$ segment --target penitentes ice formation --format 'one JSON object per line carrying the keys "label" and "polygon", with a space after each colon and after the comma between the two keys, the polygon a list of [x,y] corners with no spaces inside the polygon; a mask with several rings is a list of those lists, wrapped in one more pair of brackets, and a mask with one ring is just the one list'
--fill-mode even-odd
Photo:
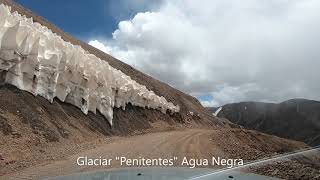
{"label": "penitentes ice formation", "polygon": [[81,109],[84,114],[87,114],[89,110],[95,114],[97,109],[109,122],[112,126],[113,112],[114,107],[125,109],[126,104],[130,103],[135,106],[160,110],[165,114],[169,109],[170,113],[178,112],[180,108],[162,97],[157,96],[154,92],[149,90],[144,86],[139,84],[120,71],[110,66],[107,62],[100,59],[94,55],[87,52],[79,46],[73,45],[69,42],[65,42],[62,38],[47,28],[29,18],[22,16],[16,12],[11,13],[11,8],[2,4],[0,6],[0,82],[11,84],[22,90],[27,91],[35,95],[39,95],[52,102],[55,97],[64,102],[70,103]]}

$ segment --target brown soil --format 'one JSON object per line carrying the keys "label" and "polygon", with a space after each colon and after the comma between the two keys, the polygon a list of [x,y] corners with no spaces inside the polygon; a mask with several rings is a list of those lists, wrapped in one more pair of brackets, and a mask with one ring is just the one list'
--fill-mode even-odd
{"label": "brown soil", "polygon": [[[304,143],[277,137],[252,130],[240,129],[233,129],[225,128],[220,131],[213,131],[218,133],[213,133],[212,140],[218,143],[219,147],[232,158],[238,158],[240,157],[250,162],[265,158],[275,157],[285,153],[297,151],[301,148],[307,148],[308,146]],[[314,151],[316,152],[295,156],[291,158],[285,160],[287,161],[281,160],[272,161],[265,164],[260,164],[246,168],[242,168],[241,170],[248,172],[256,173],[268,176],[276,177],[284,179],[295,179],[299,180],[320,179],[320,151]]]}
{"label": "brown soil", "polygon": [[[199,123],[206,124],[212,126],[223,126],[223,124],[216,118],[211,115],[211,113],[201,106],[200,102],[195,98],[180,91],[175,89],[170,86],[151,77],[141,72],[103,52],[91,46],[84,42],[78,40],[74,38],[68,34],[64,32],[43,18],[35,14],[22,6],[11,0],[0,0],[0,4],[1,3],[8,5],[12,7],[12,11],[16,11],[23,15],[26,15],[26,17],[32,17],[34,22],[38,22],[43,25],[47,27],[57,34],[61,36],[64,40],[76,45],[80,45],[83,49],[95,55],[101,59],[107,61],[110,65],[126,74],[139,83],[146,86],[150,90],[154,91],[157,95],[165,97],[168,101],[180,106],[181,110],[179,114],[176,117],[179,122],[182,119],[183,122],[198,121]],[[154,119],[159,117],[161,115],[150,112],[146,112],[146,117],[140,117],[147,119]],[[124,111],[123,117],[130,118]],[[194,116],[190,115],[190,112],[193,112]],[[150,111],[148,110],[140,110],[143,111]],[[82,23],[79,19],[79,23]],[[117,115],[117,112],[114,113]]]}
{"label": "brown soil", "polygon": [[0,179],[17,178],[36,178],[84,171],[93,169],[74,167],[74,157],[84,154],[93,156],[102,155],[110,155],[121,154],[130,157],[135,157],[141,155],[149,157],[162,156],[183,156],[198,157],[221,156],[243,158],[249,160],[266,156],[272,154],[295,150],[307,146],[302,143],[283,139],[251,131],[227,128],[232,124],[214,117],[193,97],[188,95],[136,70],[124,63],[90,46],[86,43],[76,40],[42,18],[34,14],[30,11],[10,0],[0,0],[0,2],[11,6],[13,10],[25,15],[46,26],[66,40],[74,44],[80,45],[86,50],[107,61],[114,67],[120,70],[141,84],[146,85],[148,89],[153,90],[156,94],[164,96],[168,100],[181,107],[181,112],[173,115],[163,114],[159,111],[128,106],[125,111],[115,108],[114,115],[114,126],[110,127],[102,115],[90,113],[86,116],[77,107],[55,100],[52,104],[40,97],[35,97],[12,86],[4,85],[0,86],[0,175]]}
{"label": "brown soil", "polygon": [[[179,157],[175,166],[181,166],[181,161],[184,156],[191,158],[206,158],[210,159],[212,156],[224,158],[243,158],[245,161],[255,159],[272,156],[287,151],[291,151],[306,147],[304,143],[284,139],[256,132],[236,129],[223,128],[219,130],[191,129],[187,130],[151,133],[129,137],[117,137],[91,144],[92,147],[87,150],[69,156],[61,157],[55,161],[51,160],[20,171],[3,176],[3,178],[24,179],[35,179],[90,171],[101,170],[120,167],[119,163],[115,163],[110,166],[80,166],[76,165],[76,159],[80,156],[87,156],[91,158],[98,158],[102,156],[105,158],[114,158],[117,156],[124,156],[128,158],[136,158],[140,156],[147,158],[170,158],[175,156]],[[278,168],[277,172],[273,169],[276,174],[271,174],[264,170],[263,168],[253,171],[262,174],[280,177],[292,177],[289,179],[300,179],[296,177],[303,177],[308,178],[315,177],[320,175],[319,168],[308,166],[304,164],[295,162],[282,164],[282,168]],[[53,149],[51,153],[60,153]],[[284,171],[291,168],[291,171]],[[220,167],[211,167],[214,168],[222,168]],[[126,166],[120,166],[123,168]]]}
{"label": "brown soil", "polygon": [[54,101],[52,104],[43,98],[34,96],[27,92],[21,91],[13,86],[5,85],[0,87],[0,154],[4,160],[0,160],[0,175],[9,172],[11,172],[35,165],[36,163],[63,157],[65,155],[72,154],[85,149],[94,144],[96,139],[102,139],[108,136],[128,136],[157,131],[165,131],[182,128],[193,127],[205,127],[195,122],[183,122],[180,118],[174,117],[179,114],[171,115],[167,115],[155,110],[150,110],[146,111],[140,108],[128,106],[125,111],[119,109],[115,109],[115,122],[113,128],[108,124],[101,114],[97,114],[89,113],[89,115],[84,115],[81,110],[69,104]]}

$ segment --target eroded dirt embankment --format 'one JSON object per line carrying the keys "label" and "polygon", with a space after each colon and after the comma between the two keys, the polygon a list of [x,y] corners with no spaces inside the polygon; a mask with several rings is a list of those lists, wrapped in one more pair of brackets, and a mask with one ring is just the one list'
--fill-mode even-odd
{"label": "eroded dirt embankment", "polygon": [[195,127],[204,127],[204,125],[196,121],[184,122],[178,114],[171,115],[162,113],[155,110],[147,110],[131,106],[128,106],[125,111],[119,109],[115,109],[114,122],[112,128],[102,115],[90,113],[86,115],[81,112],[81,110],[69,104],[54,101],[52,104],[48,101],[41,97],[36,97],[29,93],[18,89],[13,86],[8,85],[4,85],[0,87],[0,153],[2,160],[0,160],[0,174],[13,171],[34,165],[40,162],[44,162],[60,158],[66,155],[74,153],[87,148],[91,143],[95,144],[96,139],[104,139],[111,136],[127,136],[156,131],[163,131],[180,128]]}
{"label": "eroded dirt embankment", "polygon": [[[266,155],[298,149],[305,146],[305,144],[278,138],[244,130],[232,130],[224,123],[203,108],[195,98],[173,88],[168,85],[138,71],[126,64],[82,42],[75,39],[50,23],[21,6],[10,0],[0,0],[0,2],[11,6],[13,10],[27,16],[51,29],[65,40],[82,46],[86,50],[100,58],[109,62],[111,66],[120,70],[141,84],[146,85],[148,89],[152,90],[157,94],[180,106],[181,112],[173,115],[163,114],[157,111],[128,106],[125,111],[115,108],[114,117],[114,126],[110,127],[104,118],[99,114],[95,115],[91,113],[85,115],[76,107],[55,100],[52,104],[40,97],[36,97],[26,92],[21,91],[14,87],[6,85],[0,87],[0,175],[9,174],[3,178],[14,177],[29,177],[34,178],[57,174],[56,168],[60,168],[60,173],[64,174],[86,170],[71,166],[74,156],[81,154],[87,154],[92,155],[122,153],[129,156],[137,156],[141,155],[150,156],[171,155],[175,154],[179,156],[193,156],[197,157],[217,155],[222,156],[238,155],[245,159],[254,159],[259,157],[262,152]],[[162,132],[177,129],[181,131]],[[195,130],[187,130],[191,128],[198,128]],[[144,134],[137,136],[131,135]]]}
{"label": "eroded dirt embankment", "polygon": [[[93,47],[86,43],[76,39],[67,33],[66,33],[42,17],[37,15],[31,11],[15,2],[11,0],[0,0],[0,2],[11,7],[12,11],[16,11],[22,15],[24,15],[29,18],[32,18],[34,22],[37,22],[47,27],[57,34],[62,37],[65,41],[70,42],[75,45],[80,45],[83,49],[96,56],[103,60],[107,61],[112,67],[117,69],[121,71],[125,74],[129,76],[138,83],[147,87],[147,89],[154,91],[157,95],[165,97],[168,102],[172,102],[176,105],[180,105],[180,113],[176,116],[170,119],[175,119],[176,122],[182,120],[183,122],[196,121],[200,123],[212,126],[223,126],[223,124],[201,105],[199,101],[195,98],[172,87],[167,84],[155,79],[150,76],[143,73],[135,69],[129,65],[99,50]],[[138,109],[145,115],[138,118],[142,119],[146,119],[148,120],[162,118],[162,116],[158,113],[144,109]],[[116,115],[118,115],[121,117],[130,117],[130,113],[127,114],[128,110],[119,115],[117,111],[113,113]],[[189,113],[192,112],[193,116]]]}

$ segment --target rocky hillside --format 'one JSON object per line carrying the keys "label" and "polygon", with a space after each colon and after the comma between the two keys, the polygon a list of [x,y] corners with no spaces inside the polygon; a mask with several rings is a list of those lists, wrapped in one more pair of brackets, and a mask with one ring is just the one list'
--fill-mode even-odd
{"label": "rocky hillside", "polygon": [[[311,100],[301,99],[293,99],[278,104],[257,102],[243,102],[224,105],[217,117],[224,117],[234,123],[242,126],[246,128],[252,129],[286,138],[303,141],[312,146],[320,145],[320,102]],[[212,113],[218,108],[208,108]]]}
{"label": "rocky hillside", "polygon": [[[159,143],[165,147],[161,153],[167,155],[169,150],[177,150],[181,154],[189,154],[186,150],[191,149],[195,155],[202,153],[209,155],[216,147],[222,146],[217,153],[221,154],[228,153],[240,156],[244,154],[243,147],[247,147],[245,157],[249,160],[260,158],[256,152],[263,152],[267,155],[295,150],[307,147],[304,143],[288,140],[251,131],[245,129],[227,128],[232,125],[228,120],[215,117],[201,105],[197,99],[178,90],[143,73],[99,50],[85,43],[75,39],[39,16],[10,0],[0,0],[0,2],[11,7],[11,12],[16,11],[47,27],[67,41],[75,45],[79,45],[86,51],[107,62],[114,68],[119,70],[141,85],[145,85],[148,90],[154,91],[156,95],[164,97],[167,101],[179,106],[181,111],[172,114],[146,108],[139,107],[128,104],[125,109],[113,108],[113,126],[109,124],[104,116],[98,112],[96,114],[89,112],[87,116],[78,108],[70,104],[54,99],[52,103],[43,98],[21,90],[14,86],[3,83],[3,77],[6,72],[0,72],[0,176],[17,172],[29,167],[39,166],[65,159],[70,156],[89,149],[95,149],[103,144],[109,144],[127,136],[151,132],[158,132],[172,130],[185,130],[191,128],[197,129],[196,134],[188,132],[180,138],[171,139],[171,145],[163,138],[163,134],[150,133],[152,141],[146,140],[134,142],[131,138],[141,138],[141,136],[128,137],[126,146],[120,143],[120,150],[129,153],[128,149],[139,148],[134,156],[140,156],[141,149],[148,153],[154,153],[159,146],[155,144],[145,145],[146,141],[150,143]],[[103,153],[117,152],[118,148],[112,149],[106,148]],[[194,145],[203,141],[210,146]],[[202,133],[214,132],[209,138]],[[161,141],[154,140],[153,135],[157,136]],[[37,167],[31,174],[37,174]],[[208,140],[216,141],[210,144]],[[55,167],[54,172],[58,172]],[[108,138],[105,136],[114,136]]]}
{"label": "rocky hillside", "polygon": [[[20,5],[10,0],[0,0],[0,2],[11,7],[12,11],[16,11],[21,14],[33,19],[34,22],[37,22],[47,27],[60,36],[66,41],[70,42],[75,45],[79,45],[85,50],[103,60],[105,60],[113,67],[121,71],[140,84],[145,86],[150,90],[154,91],[157,95],[165,97],[169,101],[178,105],[181,109],[179,113],[169,114],[162,114],[155,110],[141,108],[130,106],[125,110],[115,109],[114,116],[114,124],[111,128],[100,113],[95,115],[91,113],[87,116],[83,115],[72,107],[55,99],[53,104],[51,104],[40,97],[34,97],[30,94],[24,92],[20,92],[14,87],[7,85],[0,85],[1,98],[0,131],[6,135],[13,131],[20,131],[11,126],[15,126],[9,123],[6,113],[11,113],[16,116],[20,121],[29,125],[33,132],[49,130],[53,134],[58,134],[53,138],[48,138],[52,140],[66,137],[68,133],[68,128],[63,128],[67,130],[61,130],[60,119],[66,127],[71,113],[79,120],[91,124],[89,127],[104,134],[128,134],[139,129],[147,129],[151,127],[151,123],[164,120],[166,124],[173,124],[202,125],[211,127],[224,126],[218,119],[214,117],[201,106],[197,99],[182,92],[139,71],[101,51],[91,46],[72,37],[41,17],[34,14]],[[49,122],[45,122],[46,118],[40,116],[38,110],[41,106],[48,115]],[[40,123],[44,128],[38,127]],[[47,134],[43,136],[49,137]],[[58,107],[65,106],[62,108]]]}
{"label": "rocky hillside", "polygon": [[[55,33],[62,37],[62,39],[75,45],[80,45],[84,50],[109,63],[112,67],[121,71],[139,84],[146,86],[148,90],[154,91],[158,96],[162,96],[169,101],[180,107],[180,111],[172,114],[168,113],[164,114],[157,110],[139,107],[128,104],[124,110],[120,108],[114,108],[113,115],[113,125],[111,126],[103,115],[97,111],[97,114],[90,112],[86,115],[82,113],[80,109],[70,104],[62,102],[55,98],[52,104],[42,97],[20,90],[16,87],[8,84],[2,83],[6,72],[0,71],[0,167],[5,167],[7,170],[0,168],[0,175],[5,171],[10,172],[20,168],[26,167],[41,161],[53,160],[57,158],[57,154],[69,154],[88,148],[88,143],[103,139],[107,136],[127,136],[144,133],[190,127],[200,127],[213,128],[226,126],[219,119],[214,117],[201,105],[197,99],[178,90],[143,73],[99,50],[91,46],[72,37],[41,17],[11,0],[0,0],[0,4],[4,4],[11,7],[11,12],[15,11],[50,29]],[[22,159],[28,159],[28,163]],[[40,153],[40,156],[33,156]]]}

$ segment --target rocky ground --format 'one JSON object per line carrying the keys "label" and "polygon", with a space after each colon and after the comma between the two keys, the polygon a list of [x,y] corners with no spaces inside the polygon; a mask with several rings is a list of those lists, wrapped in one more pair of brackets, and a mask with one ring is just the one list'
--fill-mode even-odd
{"label": "rocky ground", "polygon": [[[307,147],[304,143],[284,139],[257,132],[242,129],[226,120],[214,117],[193,97],[173,88],[168,85],[138,71],[116,59],[84,43],[73,38],[39,16],[10,0],[0,0],[0,2],[11,6],[13,10],[27,16],[51,29],[65,40],[81,46],[86,50],[104,60],[108,61],[110,65],[128,75],[139,83],[145,85],[150,90],[181,107],[181,112],[172,115],[163,114],[159,111],[128,106],[125,111],[118,109],[114,109],[114,124],[112,128],[100,113],[84,115],[80,109],[57,100],[51,103],[40,97],[35,97],[12,86],[6,85],[0,85],[0,179],[35,179],[43,177],[87,171],[96,169],[75,166],[74,158],[80,155],[108,155],[113,156],[119,153],[130,157],[145,156],[153,157],[160,156],[170,156],[202,158],[216,156],[235,158],[243,158],[245,162]],[[294,179],[305,178],[318,178],[319,168],[303,164],[303,166],[290,163],[282,166],[274,176]],[[256,172],[269,175],[275,172],[268,169]]]}
{"label": "rocky ground", "polygon": [[[301,148],[308,148],[305,144],[281,138],[255,131],[240,129],[224,129],[223,132],[219,132],[219,134],[215,134],[211,137],[214,142],[218,142],[218,146],[226,153],[228,154],[230,158],[234,158],[241,157],[249,162],[256,161],[256,160],[274,157],[291,152],[297,151]],[[280,159],[266,163],[260,163],[244,168],[239,169],[244,171],[256,173],[264,175],[286,179],[320,179],[320,150],[315,150],[310,153],[294,156],[290,158]],[[236,145],[233,148],[230,144]],[[219,139],[223,139],[223,141],[219,141]]]}
{"label": "rocky ground", "polygon": [[[13,153],[10,151],[3,152],[4,158],[0,171],[4,176],[1,178],[26,179],[35,179],[53,176],[106,169],[115,168],[124,168],[118,164],[113,164],[107,167],[101,166],[80,166],[76,165],[76,159],[80,156],[97,157],[101,156],[108,157],[125,156],[129,158],[136,158],[140,156],[151,158],[169,158],[175,156],[181,160],[184,157],[199,159],[204,158],[218,157],[225,158],[242,158],[245,162],[273,156],[307,147],[304,143],[284,139],[253,131],[238,129],[223,128],[214,130],[210,129],[188,129],[182,128],[178,130],[167,129],[160,132],[149,132],[145,134],[123,137],[115,137],[92,139],[82,143],[65,142],[51,143],[45,147],[29,146],[25,145],[25,152],[19,152]],[[313,163],[304,159],[304,161],[295,160],[287,162],[274,163],[268,166],[256,166],[249,169],[249,172],[289,179],[307,179],[318,178],[320,174],[320,167]],[[10,157],[15,159],[8,159],[8,152],[11,152]],[[223,168],[214,166],[209,168]],[[175,166],[181,166],[178,162]],[[16,149],[16,147],[11,147],[11,149]],[[316,158],[320,158],[319,153]],[[311,159],[316,160],[314,156]]]}
{"label": "rocky ground", "polygon": [[[129,76],[138,83],[147,87],[147,89],[154,91],[157,95],[165,97],[168,101],[180,106],[180,113],[172,117],[166,116],[165,117],[168,121],[195,122],[207,125],[214,126],[225,126],[218,119],[212,116],[210,112],[205,109],[196,98],[191,96],[176,89],[139,71],[117,59],[91,46],[85,42],[83,42],[74,38],[40,16],[37,15],[31,11],[11,0],[0,0],[0,2],[11,7],[12,11],[16,11],[25,16],[29,18],[32,18],[34,22],[37,22],[47,27],[60,36],[66,41],[70,42],[75,45],[80,45],[83,49],[96,56],[103,60],[107,61],[111,66],[121,71],[125,74]],[[163,115],[152,110],[146,109],[134,109],[134,113],[127,111],[123,112],[119,111],[114,111],[114,122],[116,122],[118,118],[125,119],[134,118],[137,120],[147,121],[151,121],[155,119],[163,119]],[[99,120],[103,118],[100,114],[99,116],[98,114]],[[79,21],[80,24],[84,22]],[[132,116],[133,113],[136,116]],[[140,116],[141,113],[144,116]],[[125,123],[124,119],[122,122]]]}

